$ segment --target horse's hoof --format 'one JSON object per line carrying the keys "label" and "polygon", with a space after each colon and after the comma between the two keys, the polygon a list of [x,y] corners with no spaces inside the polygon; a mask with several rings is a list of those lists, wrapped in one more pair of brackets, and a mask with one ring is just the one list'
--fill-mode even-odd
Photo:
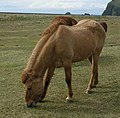
{"label": "horse's hoof", "polygon": [[65,102],[68,103],[69,103],[73,102],[72,98],[67,97]]}
{"label": "horse's hoof", "polygon": [[91,88],[96,88],[96,85],[95,85]]}
{"label": "horse's hoof", "polygon": [[86,94],[91,94],[93,92],[90,90],[86,90]]}

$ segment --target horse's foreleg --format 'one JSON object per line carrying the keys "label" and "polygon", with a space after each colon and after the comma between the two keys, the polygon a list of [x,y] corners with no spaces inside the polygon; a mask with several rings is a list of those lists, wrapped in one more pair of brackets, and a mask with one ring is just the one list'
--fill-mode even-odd
{"label": "horse's foreleg", "polygon": [[91,89],[95,87],[98,82],[98,57],[100,56],[94,55],[93,54],[92,58],[92,61],[91,60],[90,58],[89,60],[91,61],[89,62],[93,62],[91,64],[91,78],[89,82],[88,87],[86,91],[86,93],[90,93]]}
{"label": "horse's foreleg", "polygon": [[68,102],[72,101],[73,92],[72,92],[71,79],[72,74],[71,71],[71,64],[66,65],[68,64],[66,64],[64,67],[65,71],[65,79],[67,84],[68,90],[68,95],[66,99],[67,103]]}
{"label": "horse's foreleg", "polygon": [[47,92],[48,87],[50,83],[50,81],[54,73],[55,67],[53,66],[54,67],[49,67],[47,71],[47,73],[44,83],[44,89],[43,93],[41,97],[41,101],[44,99]]}

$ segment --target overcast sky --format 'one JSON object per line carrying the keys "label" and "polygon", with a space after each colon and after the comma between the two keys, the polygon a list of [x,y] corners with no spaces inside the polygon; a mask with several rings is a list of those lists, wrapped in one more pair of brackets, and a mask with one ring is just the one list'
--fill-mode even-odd
{"label": "overcast sky", "polygon": [[81,14],[88,13],[96,15],[101,15],[104,10],[106,7],[107,3],[111,1],[112,0],[0,0],[0,12],[29,12],[46,13],[61,13],[63,14],[67,12],[70,12],[74,14]]}

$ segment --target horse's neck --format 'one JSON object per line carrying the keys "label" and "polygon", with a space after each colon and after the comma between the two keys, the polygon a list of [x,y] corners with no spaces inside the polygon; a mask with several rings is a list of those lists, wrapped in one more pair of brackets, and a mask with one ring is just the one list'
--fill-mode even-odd
{"label": "horse's neck", "polygon": [[49,40],[45,45],[41,51],[38,57],[35,62],[33,70],[37,75],[38,73],[40,77],[43,77],[46,71],[46,70],[51,63],[52,61],[53,63],[52,59],[53,61],[54,47],[54,41]]}
{"label": "horse's neck", "polygon": [[32,53],[26,66],[26,70],[29,71],[33,68],[34,65],[39,54],[49,39],[51,35],[55,32],[59,25],[59,23],[54,23],[50,25],[45,31],[46,32],[43,32],[42,38],[39,40]]}
{"label": "horse's neck", "polygon": [[47,36],[43,36],[38,42],[33,50],[33,51],[26,66],[26,70],[29,71],[32,69],[38,56],[39,56],[39,54],[41,51],[43,47],[48,40]]}

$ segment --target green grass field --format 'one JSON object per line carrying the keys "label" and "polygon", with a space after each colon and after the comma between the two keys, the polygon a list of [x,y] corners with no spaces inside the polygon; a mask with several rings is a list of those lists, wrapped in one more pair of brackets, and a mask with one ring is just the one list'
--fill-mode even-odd
{"label": "green grass field", "polygon": [[[47,94],[44,102],[37,104],[37,107],[31,109],[27,108],[24,100],[25,92],[25,88],[21,81],[21,73],[30,55],[32,50],[37,42],[40,38],[41,32],[49,25],[51,21],[55,16],[50,15],[46,15],[20,14],[19,15],[15,14],[0,14],[0,118],[120,118],[120,21],[120,17],[92,17],[94,16],[88,17],[91,19],[106,21],[108,25],[108,31],[106,40],[105,45],[100,58],[99,63],[99,82],[98,87],[94,89],[92,94],[86,95],[85,93],[90,76],[90,65],[87,60],[77,63],[73,64],[73,78],[72,83],[74,95],[73,97],[74,99],[72,103],[65,103],[66,93],[67,89],[66,84],[64,80],[64,73],[63,68],[57,68],[54,76],[52,80]],[[84,16],[72,16],[78,21],[82,19],[88,18]]]}

